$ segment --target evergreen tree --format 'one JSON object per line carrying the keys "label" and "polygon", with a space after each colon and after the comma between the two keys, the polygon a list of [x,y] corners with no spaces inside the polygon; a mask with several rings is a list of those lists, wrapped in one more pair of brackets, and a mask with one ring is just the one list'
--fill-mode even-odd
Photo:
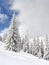
{"label": "evergreen tree", "polygon": [[32,54],[33,54],[33,45],[34,44],[30,43],[29,48],[29,53]]}
{"label": "evergreen tree", "polygon": [[44,45],[42,39],[41,41],[41,55],[42,59],[44,55]]}
{"label": "evergreen tree", "polygon": [[26,34],[24,39],[23,46],[23,51],[29,53],[29,38],[28,34]]}
{"label": "evergreen tree", "polygon": [[11,23],[9,27],[9,30],[8,35],[6,39],[6,48],[7,50],[11,50],[15,52],[16,52],[20,51],[21,47],[21,40],[18,29],[18,22],[16,20],[16,14],[14,13],[12,18]]}
{"label": "evergreen tree", "polygon": [[21,46],[22,50],[25,43],[25,38],[23,38],[21,44],[22,42]]}
{"label": "evergreen tree", "polygon": [[49,51],[49,44],[48,35],[46,35],[46,39],[45,44],[46,45],[45,52]]}
{"label": "evergreen tree", "polygon": [[49,44],[48,35],[46,35],[45,47],[44,59],[49,60]]}
{"label": "evergreen tree", "polygon": [[39,58],[43,58],[44,54],[44,47],[42,39],[39,45],[39,49],[38,56]]}
{"label": "evergreen tree", "polygon": [[38,36],[36,40],[34,37],[33,42],[33,55],[38,56],[40,46],[39,45],[40,41],[39,43],[39,38]]}
{"label": "evergreen tree", "polygon": [[36,40],[37,39],[33,38],[33,45],[32,54],[35,55],[36,55],[35,51],[36,47]]}

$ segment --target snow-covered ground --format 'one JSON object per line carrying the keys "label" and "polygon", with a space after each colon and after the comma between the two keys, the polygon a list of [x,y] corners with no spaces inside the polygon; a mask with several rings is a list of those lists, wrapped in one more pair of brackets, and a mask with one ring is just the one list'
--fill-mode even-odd
{"label": "snow-covered ground", "polygon": [[[47,61],[43,59],[40,59],[38,57],[33,56],[33,55],[21,51],[20,53],[15,53],[16,52],[6,51],[6,50],[3,50],[3,48],[2,47],[4,46],[4,43],[1,44],[0,42],[0,65],[49,65],[49,61]],[[2,48],[2,49],[1,48]]]}

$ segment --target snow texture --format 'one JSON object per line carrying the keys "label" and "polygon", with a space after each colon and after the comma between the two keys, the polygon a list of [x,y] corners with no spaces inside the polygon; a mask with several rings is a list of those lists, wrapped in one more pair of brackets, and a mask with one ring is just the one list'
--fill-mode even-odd
{"label": "snow texture", "polygon": [[27,53],[23,52],[22,51],[18,53],[17,51],[16,53],[11,51],[7,51],[3,49],[5,44],[5,43],[0,42],[0,65],[49,65],[49,61],[47,61],[43,59],[39,59],[39,58]]}

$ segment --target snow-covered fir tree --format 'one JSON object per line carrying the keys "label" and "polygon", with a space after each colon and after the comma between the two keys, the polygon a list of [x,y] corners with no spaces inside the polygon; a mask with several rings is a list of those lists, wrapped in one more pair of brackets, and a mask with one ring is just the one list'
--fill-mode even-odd
{"label": "snow-covered fir tree", "polygon": [[37,50],[36,47],[36,40],[37,39],[33,38],[33,46],[32,53],[33,55],[37,55],[37,51],[35,50]]}
{"label": "snow-covered fir tree", "polygon": [[43,40],[41,40],[41,55],[42,59],[44,55],[44,47]]}
{"label": "snow-covered fir tree", "polygon": [[39,51],[40,47],[39,43],[40,45],[39,38],[38,36],[36,40],[36,38],[33,39],[33,51],[32,49],[33,55],[38,56]]}
{"label": "snow-covered fir tree", "polygon": [[31,42],[29,45],[29,53],[32,54],[33,54],[33,44]]}
{"label": "snow-covered fir tree", "polygon": [[30,41],[29,40],[27,32],[26,35],[22,38],[21,43],[21,48],[23,49],[26,42],[26,41]]}
{"label": "snow-covered fir tree", "polygon": [[45,52],[49,51],[49,44],[48,35],[46,35],[45,46],[46,44]]}
{"label": "snow-covered fir tree", "polygon": [[9,28],[8,32],[9,30],[6,40],[6,48],[7,50],[11,50],[15,52],[19,52],[21,48],[21,40],[18,29],[18,21],[16,19],[16,14],[14,13],[12,18],[11,21]]}
{"label": "snow-covered fir tree", "polygon": [[25,38],[23,38],[21,42],[21,47],[23,50],[23,47],[25,43]]}
{"label": "snow-covered fir tree", "polygon": [[44,54],[44,47],[42,39],[39,45],[39,49],[38,56],[39,58],[43,58]]}
{"label": "snow-covered fir tree", "polygon": [[29,36],[30,35],[26,34],[24,39],[23,46],[23,51],[29,53]]}
{"label": "snow-covered fir tree", "polygon": [[44,59],[49,60],[49,42],[48,35],[46,35],[45,46],[45,48]]}
{"label": "snow-covered fir tree", "polygon": [[44,48],[43,50],[44,47],[42,39],[40,43],[40,40],[38,36],[36,37],[38,38],[33,38],[33,42],[32,49],[32,53],[35,57],[36,56],[40,58],[42,58],[44,54]]}
{"label": "snow-covered fir tree", "polygon": [[28,53],[32,54],[33,44],[32,42],[31,44],[29,37],[28,32],[23,39],[22,41],[23,51]]}

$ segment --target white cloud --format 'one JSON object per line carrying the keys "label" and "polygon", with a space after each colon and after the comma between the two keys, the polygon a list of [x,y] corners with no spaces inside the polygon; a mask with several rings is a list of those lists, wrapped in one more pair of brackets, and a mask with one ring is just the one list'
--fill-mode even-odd
{"label": "white cloud", "polygon": [[21,24],[19,27],[19,33],[22,39],[23,38],[24,38],[26,34],[27,30],[26,26],[27,27],[25,24]]}
{"label": "white cloud", "polygon": [[8,20],[8,16],[5,14],[1,14],[0,12],[0,23],[3,23],[7,21]]}
{"label": "white cloud", "polygon": [[6,28],[0,32],[0,34],[3,38],[4,34],[8,33],[8,28]]}
{"label": "white cloud", "polygon": [[26,1],[22,0],[15,0],[11,8],[12,9],[18,10],[16,9],[20,10],[20,14],[18,18],[21,22],[22,20],[22,23],[25,23],[28,27],[29,32],[30,36],[37,35],[43,35],[49,33],[48,28],[49,30],[49,0],[24,0]]}

